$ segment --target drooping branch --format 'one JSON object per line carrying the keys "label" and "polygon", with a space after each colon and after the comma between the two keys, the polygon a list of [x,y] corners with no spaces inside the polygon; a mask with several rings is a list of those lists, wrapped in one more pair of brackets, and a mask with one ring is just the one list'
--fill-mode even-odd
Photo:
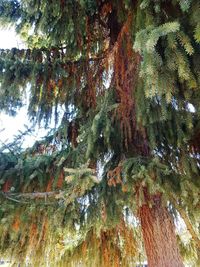
{"label": "drooping branch", "polygon": [[177,203],[174,197],[173,198],[172,203],[176,209],[178,211],[186,226],[188,231],[190,234],[192,238],[195,242],[199,250],[200,248],[200,240],[191,223],[185,210],[179,205]]}

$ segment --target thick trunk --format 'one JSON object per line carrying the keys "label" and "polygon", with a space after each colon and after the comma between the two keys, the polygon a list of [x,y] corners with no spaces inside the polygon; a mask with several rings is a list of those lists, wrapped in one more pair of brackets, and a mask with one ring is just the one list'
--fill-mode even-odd
{"label": "thick trunk", "polygon": [[141,224],[143,236],[148,262],[148,267],[182,267],[184,266],[180,255],[178,246],[173,222],[171,217],[167,209],[161,205],[161,196],[156,196],[152,198],[154,204],[151,209],[147,203],[140,208],[139,213]]}

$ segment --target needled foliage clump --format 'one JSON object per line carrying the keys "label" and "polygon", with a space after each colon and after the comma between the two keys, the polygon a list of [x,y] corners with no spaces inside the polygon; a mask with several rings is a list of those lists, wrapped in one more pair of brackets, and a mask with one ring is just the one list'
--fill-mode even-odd
{"label": "needled foliage clump", "polygon": [[[43,140],[36,142],[32,148],[21,149],[17,141],[11,144],[3,145],[0,151],[0,170],[1,204],[0,210],[1,226],[0,253],[15,265],[19,263],[25,266],[29,262],[36,266],[131,266],[146,259],[146,254],[150,266],[183,266],[181,262],[189,262],[195,266],[199,265],[199,250],[200,246],[199,231],[200,145],[199,147],[200,129],[199,117],[200,113],[200,4],[196,1],[160,0],[156,1],[140,0],[136,1],[88,0],[54,0],[48,1],[42,0],[3,0],[0,4],[0,22],[6,26],[13,26],[26,44],[26,48],[22,49],[0,50],[0,110],[14,116],[22,105],[27,93],[29,100],[28,114],[31,122],[47,126],[54,118],[56,127]],[[159,224],[156,236],[153,222],[146,225],[147,218],[156,218],[160,223],[163,217],[169,227],[172,243],[171,248],[167,247],[163,238],[163,250],[175,256],[174,264],[163,260],[162,250],[152,249],[146,241],[154,238],[156,244],[159,234],[165,234],[165,224]],[[175,221],[180,215],[189,229],[187,239],[181,233],[177,247],[172,217]]]}

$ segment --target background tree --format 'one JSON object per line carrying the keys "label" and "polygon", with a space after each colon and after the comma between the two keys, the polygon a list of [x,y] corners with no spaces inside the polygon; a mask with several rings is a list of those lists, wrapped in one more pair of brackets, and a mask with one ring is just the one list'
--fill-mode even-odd
{"label": "background tree", "polygon": [[[24,150],[12,145],[2,148],[0,162],[1,204],[1,253],[13,257],[13,262],[21,262],[32,261],[35,266],[47,265],[58,266],[129,266],[144,257],[143,246],[140,242],[141,231],[149,266],[183,266],[183,259],[192,256],[195,267],[199,259],[199,180],[199,141],[200,133],[199,116],[200,9],[198,1],[159,0],[151,1],[145,0],[131,1],[51,0],[7,1],[3,0],[0,5],[0,19],[6,25],[12,25],[27,43],[27,49],[0,50],[0,72],[1,88],[0,109],[14,115],[23,102],[27,85],[30,85],[29,94],[29,117],[33,122],[48,125],[51,119],[55,119],[56,127],[44,140],[35,144],[32,148]],[[193,238],[187,246],[176,237],[174,223],[178,210]],[[61,108],[65,110],[63,117],[58,120]]]}

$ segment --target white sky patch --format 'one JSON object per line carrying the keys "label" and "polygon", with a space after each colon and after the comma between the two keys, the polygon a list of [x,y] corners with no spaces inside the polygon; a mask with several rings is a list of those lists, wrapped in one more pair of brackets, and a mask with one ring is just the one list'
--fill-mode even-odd
{"label": "white sky patch", "polygon": [[[19,136],[20,132],[25,132],[27,127],[30,127],[30,123],[28,119],[27,112],[27,108],[26,106],[21,108],[15,117],[10,116],[2,112],[0,114],[0,146],[4,144],[7,144],[13,141],[16,136]],[[32,134],[24,136],[23,148],[29,147],[31,146],[38,140],[45,136],[46,132],[43,128],[39,129],[37,125]]]}
{"label": "white sky patch", "polygon": [[0,27],[0,49],[10,49],[14,47],[19,48],[24,48],[24,44],[23,44],[22,40],[20,40],[19,36],[17,36],[13,28],[1,29]]}
{"label": "white sky patch", "polygon": [[190,112],[195,113],[195,111],[196,111],[194,106],[190,103],[188,103],[188,108]]}

